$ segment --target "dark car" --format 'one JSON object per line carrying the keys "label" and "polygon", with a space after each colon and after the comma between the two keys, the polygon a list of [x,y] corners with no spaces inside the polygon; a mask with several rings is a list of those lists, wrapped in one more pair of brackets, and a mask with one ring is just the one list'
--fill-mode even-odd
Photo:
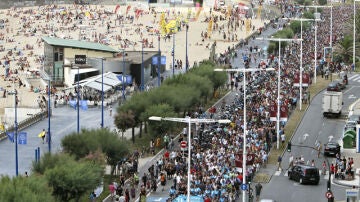
{"label": "dark car", "polygon": [[345,86],[342,82],[338,81],[334,81],[330,83],[327,88],[327,91],[332,91],[341,92],[341,90],[345,89]]}
{"label": "dark car", "polygon": [[317,167],[300,164],[297,164],[288,170],[288,176],[290,180],[294,180],[299,182],[300,184],[311,183],[316,185],[319,184],[320,178],[319,171]]}
{"label": "dark car", "polygon": [[334,155],[334,156],[339,153],[340,155],[340,150],[341,148],[339,144],[335,142],[329,142],[325,144],[324,145],[324,154],[325,156]]}

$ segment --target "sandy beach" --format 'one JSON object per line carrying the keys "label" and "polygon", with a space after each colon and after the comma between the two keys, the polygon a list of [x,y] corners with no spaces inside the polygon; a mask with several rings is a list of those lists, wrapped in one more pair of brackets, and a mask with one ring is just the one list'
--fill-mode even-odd
{"label": "sandy beach", "polygon": [[[0,30],[0,59],[1,63],[0,74],[4,78],[0,80],[0,85],[3,89],[12,90],[14,85],[12,80],[4,79],[6,59],[9,63],[10,72],[18,79],[15,85],[19,93],[19,107],[37,107],[36,99],[40,95],[31,91],[29,86],[19,88],[19,80],[26,84],[26,78],[32,77],[31,71],[41,68],[44,47],[40,37],[47,36],[54,36],[62,38],[77,39],[81,38],[90,41],[104,43],[116,49],[134,50],[141,51],[144,40],[144,51],[158,51],[158,36],[161,31],[160,21],[162,17],[167,22],[178,19],[184,22],[188,22],[188,52],[189,66],[209,58],[211,44],[216,43],[216,54],[224,53],[240,41],[264,26],[265,21],[258,18],[246,20],[244,16],[234,19],[225,13],[218,12],[206,7],[200,11],[196,8],[181,7],[171,8],[157,7],[150,9],[145,4],[136,3],[117,7],[113,5],[91,5],[83,6],[67,5],[15,8],[0,10],[0,18],[6,21],[4,28]],[[175,60],[181,60],[183,68],[185,67],[186,30],[183,24],[180,30],[175,33]],[[161,34],[160,47],[162,54],[166,56],[166,69],[171,69],[172,59],[171,53],[173,46],[173,37],[167,38]],[[12,95],[0,99],[0,114],[3,114],[3,107],[13,107],[14,99]],[[209,19],[213,19],[212,25],[209,25]],[[1,98],[4,92],[1,91]]]}

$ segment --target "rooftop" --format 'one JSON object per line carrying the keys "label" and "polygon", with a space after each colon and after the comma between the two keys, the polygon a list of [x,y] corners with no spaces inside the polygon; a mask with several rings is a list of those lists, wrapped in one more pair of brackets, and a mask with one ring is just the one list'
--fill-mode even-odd
{"label": "rooftop", "polygon": [[55,46],[59,46],[73,48],[85,49],[92,50],[107,52],[111,52],[114,53],[119,52],[109,46],[98,43],[82,41],[77,40],[65,39],[53,37],[42,37],[42,38],[47,44]]}

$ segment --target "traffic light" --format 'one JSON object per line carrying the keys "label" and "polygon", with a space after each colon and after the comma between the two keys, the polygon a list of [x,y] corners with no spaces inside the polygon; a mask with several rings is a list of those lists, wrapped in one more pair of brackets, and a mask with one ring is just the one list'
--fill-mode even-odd
{"label": "traffic light", "polygon": [[291,142],[288,142],[287,149],[288,152],[291,152]]}

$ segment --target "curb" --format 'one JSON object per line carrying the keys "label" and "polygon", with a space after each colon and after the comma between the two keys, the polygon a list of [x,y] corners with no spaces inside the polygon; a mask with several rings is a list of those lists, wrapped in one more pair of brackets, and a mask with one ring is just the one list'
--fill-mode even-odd
{"label": "curb", "polygon": [[353,188],[358,189],[359,187],[359,185],[351,185],[344,183],[340,182],[340,181],[333,178],[332,177],[332,182],[337,185],[348,187],[352,188],[355,187]]}

